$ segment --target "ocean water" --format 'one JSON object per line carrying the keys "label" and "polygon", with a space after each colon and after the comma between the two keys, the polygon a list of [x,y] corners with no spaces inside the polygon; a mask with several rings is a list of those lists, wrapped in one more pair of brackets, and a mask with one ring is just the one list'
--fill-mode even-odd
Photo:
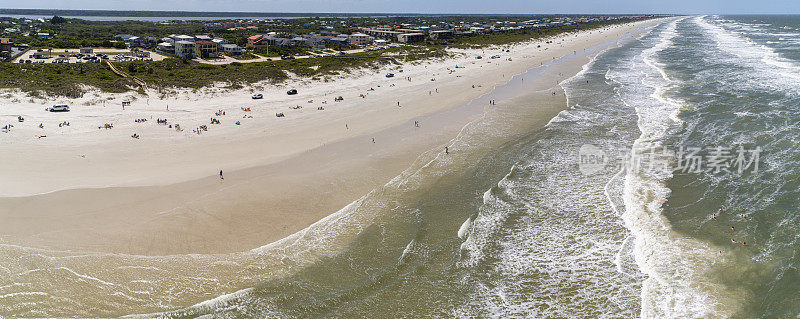
{"label": "ocean water", "polygon": [[[781,318],[798,316],[800,219],[798,215],[800,71],[800,16],[687,16],[668,20],[581,54],[592,59],[579,74],[560,83],[568,105],[543,128],[530,119],[537,115],[537,101],[548,94],[530,95],[530,100],[511,99],[464,128],[448,146],[455,151],[447,156],[438,149],[425,153],[405,172],[329,217],[284,240],[245,253],[157,257],[60,253],[0,244],[0,316],[89,316],[257,318],[353,317],[634,318]],[[512,97],[511,91],[543,89],[534,84],[523,85],[519,76],[494,92],[499,96],[478,98],[475,103]]]}

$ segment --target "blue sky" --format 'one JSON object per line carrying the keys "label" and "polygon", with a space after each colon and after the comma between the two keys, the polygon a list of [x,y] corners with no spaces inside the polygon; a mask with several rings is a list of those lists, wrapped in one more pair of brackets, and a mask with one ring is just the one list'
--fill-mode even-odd
{"label": "blue sky", "polygon": [[652,13],[718,13],[725,14],[758,13],[800,13],[800,0],[659,0],[474,0],[240,0],[102,0],[1,0],[0,8],[76,9],[145,10],[214,11],[281,12],[390,12],[413,13]]}

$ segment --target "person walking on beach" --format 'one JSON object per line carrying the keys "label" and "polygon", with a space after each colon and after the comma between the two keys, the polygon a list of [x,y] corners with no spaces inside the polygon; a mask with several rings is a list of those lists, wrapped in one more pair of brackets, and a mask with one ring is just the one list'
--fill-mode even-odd
{"label": "person walking on beach", "polygon": [[449,154],[449,149],[447,145],[445,148],[445,153],[448,154]]}
{"label": "person walking on beach", "polygon": [[223,170],[220,170],[219,175],[221,180],[224,180],[223,174]]}

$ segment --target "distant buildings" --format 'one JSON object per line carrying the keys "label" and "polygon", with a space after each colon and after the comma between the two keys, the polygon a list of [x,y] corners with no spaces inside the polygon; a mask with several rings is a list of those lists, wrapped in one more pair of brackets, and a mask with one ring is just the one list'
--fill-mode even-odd
{"label": "distant buildings", "polygon": [[453,37],[455,33],[451,30],[438,30],[436,31],[430,31],[429,34],[430,38],[435,40],[438,39],[449,39]]}
{"label": "distant buildings", "polygon": [[402,43],[410,43],[421,42],[425,40],[425,34],[423,33],[403,33],[399,35],[398,36],[398,41]]}
{"label": "distant buildings", "polygon": [[[159,39],[151,36],[128,34],[118,34],[113,37],[114,46],[121,47],[122,42],[132,49],[139,48],[151,49],[163,54],[187,59],[198,58],[215,58],[222,54],[231,55],[243,54],[245,50],[241,45],[252,51],[271,46],[282,47],[295,46],[299,48],[280,52],[292,52],[315,51],[322,51],[327,47],[341,50],[353,46],[363,47],[374,46],[381,47],[391,43],[416,43],[428,40],[442,40],[464,35],[472,35],[517,30],[558,27],[629,18],[646,18],[646,16],[532,16],[528,18],[515,17],[478,19],[465,16],[462,21],[449,17],[440,19],[435,17],[405,18],[402,23],[392,22],[398,20],[375,18],[310,18],[300,24],[284,19],[243,19],[228,21],[218,21],[205,23],[206,34],[187,35],[173,34]],[[0,21],[0,35],[38,37],[40,43],[51,42],[42,40],[58,36],[47,20],[13,19]],[[28,48],[21,45],[13,45],[7,37],[0,40],[0,52],[25,52]],[[316,31],[302,34],[291,32],[299,29]],[[234,43],[215,35],[222,35],[238,42]],[[81,48],[81,53],[90,54],[89,48]],[[101,38],[92,40],[108,40],[108,35]],[[311,52],[312,55],[323,54],[327,52]],[[265,34],[252,34],[262,29]],[[393,25],[382,25],[378,23],[398,23]],[[271,29],[277,32],[267,32]]]}
{"label": "distant buildings", "polygon": [[346,45],[349,43],[349,40],[347,36],[344,36],[340,35],[338,36],[332,37],[328,39],[328,42],[333,44]]}
{"label": "distant buildings", "polygon": [[9,52],[9,54],[12,50],[13,42],[11,42],[9,38],[0,38],[0,53],[5,52]]}
{"label": "distant buildings", "polygon": [[363,33],[354,33],[348,36],[347,35],[348,41],[348,43],[352,45],[365,46],[372,44],[374,40],[374,37],[367,35]]}
{"label": "distant buildings", "polygon": [[225,38],[218,38],[211,35],[198,35],[194,36],[173,34],[160,40],[162,41],[156,45],[156,50],[161,53],[167,54],[186,59],[199,58],[215,58],[219,57],[220,53],[224,53],[236,55],[245,52],[242,48],[235,44],[230,44]]}
{"label": "distant buildings", "polygon": [[391,28],[383,27],[378,27],[376,28],[361,28],[360,30],[364,33],[373,36],[373,37],[389,41],[398,41],[398,37],[402,32],[392,30]]}

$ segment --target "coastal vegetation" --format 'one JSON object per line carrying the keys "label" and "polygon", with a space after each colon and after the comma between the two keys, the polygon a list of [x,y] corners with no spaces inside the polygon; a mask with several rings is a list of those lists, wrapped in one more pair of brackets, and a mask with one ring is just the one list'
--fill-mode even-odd
{"label": "coastal vegetation", "polygon": [[120,93],[128,91],[135,88],[135,84],[129,79],[119,77],[110,70],[107,65],[98,63],[72,64],[22,64],[0,63],[0,88],[18,88],[34,96],[42,94],[71,97],[80,96],[91,88],[95,88],[105,92]]}
{"label": "coastal vegetation", "polygon": [[[601,27],[630,21],[628,18],[614,21],[597,22],[542,28],[502,31],[483,34],[462,35],[450,39],[430,40],[410,45],[351,54],[344,56],[258,62],[247,62],[258,57],[252,53],[264,56],[297,55],[315,51],[306,46],[270,47],[268,54],[266,49],[260,49],[234,58],[243,61],[219,65],[205,64],[190,60],[168,58],[161,61],[142,61],[112,62],[121,70],[147,83],[148,87],[158,89],[200,88],[214,85],[232,88],[239,88],[245,85],[264,81],[279,83],[288,79],[290,74],[319,80],[349,74],[360,68],[373,69],[394,62],[413,63],[438,58],[444,58],[453,54],[450,48],[477,48],[498,45],[507,45],[555,35],[561,33]],[[34,95],[79,96],[93,88],[108,92],[122,92],[139,89],[131,79],[117,76],[103,63],[65,64],[38,64],[4,63],[0,66],[0,88],[17,88]],[[109,22],[76,20],[68,19],[68,22],[51,23],[60,37],[53,39],[30,39],[33,47],[43,44],[54,47],[71,47],[93,45],[85,41],[105,41],[100,46],[117,43],[106,37],[110,34],[130,32],[145,35],[171,33],[191,33],[203,30],[203,23],[154,24],[150,22],[135,21]],[[413,17],[399,18],[385,18],[404,21]],[[89,36],[85,34],[103,34],[103,37]],[[354,47],[346,46],[337,49],[349,49]]]}

